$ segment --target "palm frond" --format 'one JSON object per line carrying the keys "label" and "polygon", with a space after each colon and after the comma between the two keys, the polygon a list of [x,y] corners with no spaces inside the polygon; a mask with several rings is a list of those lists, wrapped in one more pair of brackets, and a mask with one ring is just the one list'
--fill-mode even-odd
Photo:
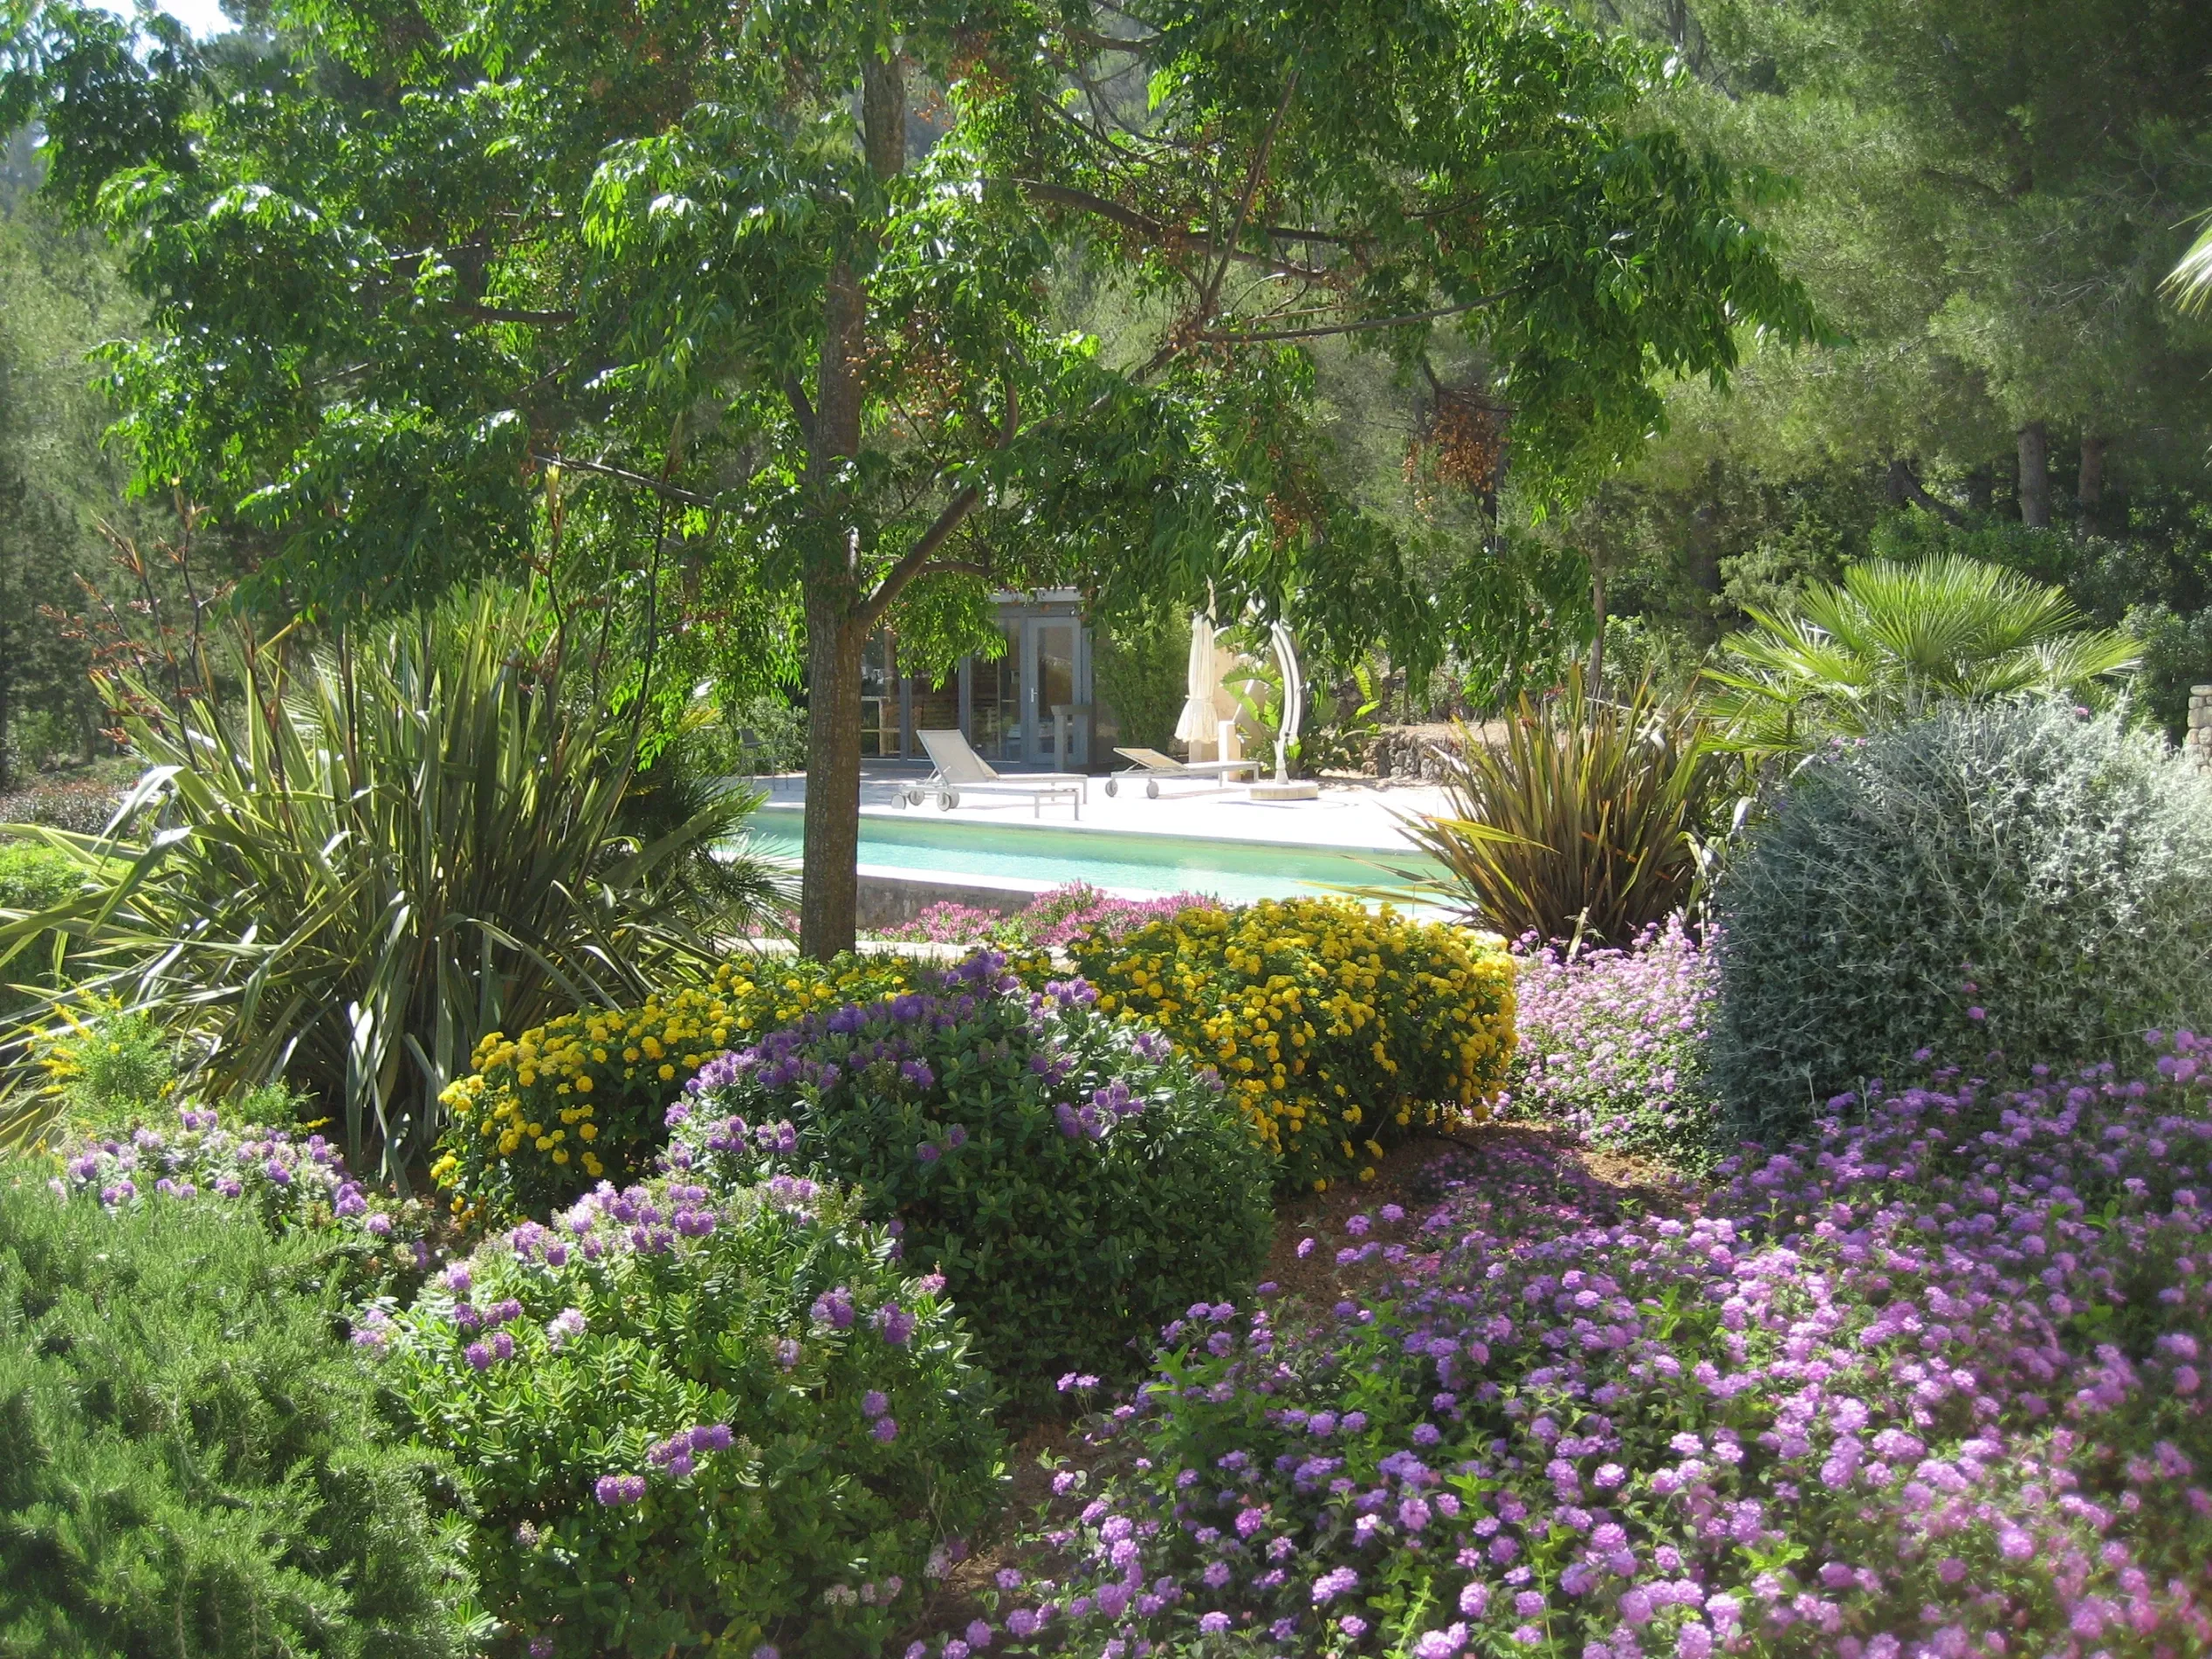
{"label": "palm frond", "polygon": [[1841,584],[1814,590],[1792,617],[1753,613],[1752,626],[1726,641],[1721,661],[1706,670],[1706,709],[1728,747],[1759,756],[1802,755],[1831,737],[1858,736],[1917,715],[1934,703],[2044,693],[2100,701],[2112,682],[2135,668],[2140,649],[2125,633],[2092,627],[2062,591],[2001,567],[1954,555],[1913,562],[1870,561],[1849,569]]}
{"label": "palm frond", "polygon": [[2208,216],[2208,224],[2188,251],[2165,280],[2161,287],[2180,310],[2188,314],[2201,314],[2212,307],[2212,216]]}

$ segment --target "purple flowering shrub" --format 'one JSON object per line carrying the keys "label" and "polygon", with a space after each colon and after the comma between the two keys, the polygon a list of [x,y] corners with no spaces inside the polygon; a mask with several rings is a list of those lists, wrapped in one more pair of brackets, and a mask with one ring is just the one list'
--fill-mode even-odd
{"label": "purple flowering shrub", "polygon": [[1185,893],[1144,900],[1123,899],[1077,881],[1039,895],[1020,912],[1008,915],[950,901],[927,907],[910,922],[884,930],[882,936],[896,941],[996,945],[1009,949],[1065,947],[1080,936],[1090,935],[1109,943],[1154,921],[1171,920],[1187,908],[1222,908],[1219,901],[1203,894]]}
{"label": "purple flowering shrub", "polygon": [[375,1306],[358,1320],[354,1340],[374,1361],[419,1438],[450,1454],[475,1530],[471,1554],[486,1607],[504,1622],[498,1655],[647,1656],[701,1647],[744,1655],[765,1642],[792,1656],[871,1652],[917,1608],[926,1580],[997,1500],[1003,1466],[989,1389],[937,1279],[905,1272],[887,1234],[861,1220],[848,1195],[790,1176],[714,1194],[679,1178],[617,1191],[605,1183],[544,1224],[523,1223],[437,1277],[410,1309]]}
{"label": "purple flowering shrub", "polygon": [[1099,1423],[1118,1456],[1094,1492],[1070,1470],[1055,1484],[1086,1506],[1038,1541],[1074,1569],[1000,1604],[1000,1628],[1082,1653],[1230,1652],[1703,1658],[1716,1652],[1896,1659],[2021,1654],[2175,1656],[2212,1649],[2212,1045],[2184,1034],[2161,1048],[2154,1076],[2122,1082],[2108,1066],[2009,1091],[1953,1076],[1823,1119],[1805,1143],[1727,1163],[1703,1212],[1662,1219],[1577,1203],[1558,1188],[1518,1179],[1466,1191],[1420,1218],[1391,1207],[1351,1220],[1341,1261],[1381,1260],[1397,1272],[1377,1292],[1328,1311],[1199,1306],[1167,1329],[1157,1378]]}
{"label": "purple flowering shrub", "polygon": [[1158,922],[1171,922],[1189,909],[1224,909],[1220,901],[1206,895],[1187,892],[1151,899],[1130,900],[1105,894],[1078,881],[1040,896],[1021,913],[1022,942],[1037,948],[1066,948],[1079,938],[1104,943],[1117,942],[1133,931]]}
{"label": "purple flowering shrub", "polygon": [[148,1126],[65,1139],[51,1154],[57,1172],[49,1183],[63,1196],[87,1191],[109,1209],[138,1203],[157,1195],[205,1206],[230,1205],[250,1210],[271,1234],[299,1231],[319,1238],[324,1269],[342,1265],[341,1289],[361,1297],[411,1291],[432,1263],[435,1216],[425,1205],[367,1185],[350,1175],[338,1149],[322,1135],[261,1124],[226,1127],[214,1107],[188,1104],[175,1109],[172,1127]]}
{"label": "purple flowering shrub", "polygon": [[1564,1122],[1597,1147],[1696,1162],[1707,1154],[1714,1140],[1714,1100],[1705,1080],[1702,1054],[1715,977],[1709,958],[1676,917],[1645,929],[1627,949],[1597,949],[1569,955],[1560,945],[1525,938],[1516,949],[1519,1045],[1508,1100],[1524,1112]]}
{"label": "purple flowering shrub", "polygon": [[1030,1395],[1068,1368],[1128,1375],[1142,1360],[1130,1347],[1195,1297],[1238,1293],[1254,1279],[1270,1241],[1272,1163],[1212,1078],[1177,1056],[1159,1032],[1101,1015],[1089,986],[1075,979],[1027,991],[996,952],[986,952],[903,994],[821,1009],[706,1066],[688,1100],[671,1109],[670,1173],[730,1183],[789,1171],[856,1186],[867,1214],[899,1230],[907,1260],[939,1275],[977,1335],[978,1353],[1003,1380]]}

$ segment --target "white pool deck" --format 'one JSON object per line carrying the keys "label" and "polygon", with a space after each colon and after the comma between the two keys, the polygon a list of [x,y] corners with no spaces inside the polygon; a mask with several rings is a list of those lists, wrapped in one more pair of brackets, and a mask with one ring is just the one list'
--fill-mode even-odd
{"label": "white pool deck", "polygon": [[[862,817],[916,818],[1020,829],[1040,826],[1057,830],[1253,842],[1318,849],[1400,853],[1409,849],[1401,827],[1404,817],[1447,811],[1442,788],[1324,779],[1318,799],[1307,801],[1253,801],[1241,785],[1219,792],[1176,782],[1163,783],[1161,799],[1146,799],[1141,777],[1109,797],[1103,775],[1092,777],[1079,812],[1065,800],[1046,802],[1038,814],[1027,797],[966,792],[954,809],[940,810],[932,801],[913,807],[896,805],[901,786],[918,782],[928,773],[924,766],[872,763],[863,766],[861,791]],[[804,806],[806,783],[803,773],[752,780],[768,794],[767,807],[786,810]]]}

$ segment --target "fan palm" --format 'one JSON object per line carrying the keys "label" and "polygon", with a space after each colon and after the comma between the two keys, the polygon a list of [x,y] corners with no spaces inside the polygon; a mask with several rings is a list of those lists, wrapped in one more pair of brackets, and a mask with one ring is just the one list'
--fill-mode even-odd
{"label": "fan palm", "polygon": [[[316,1095],[342,1121],[349,1161],[380,1161],[395,1177],[436,1129],[437,1099],[488,1030],[525,1028],[567,1007],[634,1000],[671,963],[711,962],[716,929],[743,924],[777,896],[768,872],[722,870],[703,882],[697,853],[729,840],[755,799],[740,792],[707,792],[639,832],[622,817],[637,760],[633,723],[612,715],[526,597],[495,591],[316,648],[241,641],[199,679],[237,694],[193,693],[166,711],[154,689],[126,676],[111,689],[148,770],[106,835],[22,829],[77,860],[83,881],[69,898],[41,913],[0,920],[0,969],[41,936],[64,935],[77,998],[113,1000],[205,1039],[216,1089],[281,1080]],[[36,1045],[36,1022],[0,1040],[0,1063],[22,1063]],[[25,1133],[37,1111],[19,1107],[8,1128]]]}
{"label": "fan palm", "polygon": [[2092,627],[2061,591],[1999,566],[1953,555],[1913,562],[1869,561],[1848,569],[1840,586],[1824,586],[1805,597],[1794,616],[1752,611],[1753,625],[1727,640],[1722,664],[1707,668],[1707,709],[1727,746],[1757,755],[1801,756],[1835,736],[1855,737],[1912,718],[1941,701],[1980,702],[2038,693],[2099,701],[2140,660],[2139,642],[2119,631]]}

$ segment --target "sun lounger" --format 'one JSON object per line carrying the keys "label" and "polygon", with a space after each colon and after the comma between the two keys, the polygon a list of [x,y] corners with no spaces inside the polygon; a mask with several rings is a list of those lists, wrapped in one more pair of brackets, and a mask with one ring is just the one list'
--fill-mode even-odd
{"label": "sun lounger", "polygon": [[1252,758],[1185,763],[1152,749],[1118,747],[1113,751],[1133,763],[1130,768],[1108,778],[1105,787],[1109,796],[1116,794],[1121,780],[1144,778],[1147,799],[1158,799],[1162,781],[1181,779],[1212,780],[1215,789],[1227,789],[1239,771],[1247,775],[1247,781],[1257,781],[1261,769],[1259,761]]}
{"label": "sun lounger", "polygon": [[958,806],[964,794],[1004,794],[1032,799],[1034,816],[1041,817],[1041,805],[1048,799],[1068,799],[1079,819],[1081,802],[1087,798],[1088,777],[1074,773],[1000,774],[976,754],[963,734],[957,730],[920,730],[916,733],[936,769],[929,779],[905,788],[898,798],[907,806],[917,806],[933,795],[941,811]]}

